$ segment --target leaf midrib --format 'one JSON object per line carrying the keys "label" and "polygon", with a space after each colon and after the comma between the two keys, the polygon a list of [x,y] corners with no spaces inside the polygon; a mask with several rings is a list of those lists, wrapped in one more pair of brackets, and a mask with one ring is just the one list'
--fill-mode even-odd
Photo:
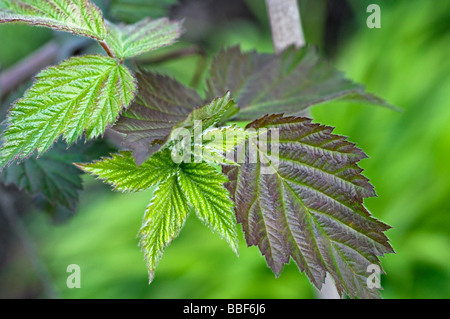
{"label": "leaf midrib", "polygon": [[[364,233],[354,228],[332,215],[322,212],[316,211],[319,213],[323,215],[329,216],[337,221],[341,224],[368,238],[370,240],[376,242],[382,246],[384,247],[384,244],[379,242],[375,239]],[[350,209],[353,213],[356,213],[362,217],[367,221],[369,222],[373,222],[373,221],[362,215],[358,212],[330,196],[308,185],[296,182],[291,180],[291,182],[298,184],[300,184],[313,190],[321,193],[327,197],[330,198],[335,201]],[[267,157],[265,153],[261,151],[258,145],[254,145],[259,149],[259,154],[263,153],[263,154],[266,159],[266,163],[271,166],[274,171],[280,179],[284,182],[289,179],[280,175],[278,171],[271,163],[270,159]],[[309,208],[301,201],[302,206],[304,206],[307,210],[309,213],[311,209]],[[258,163],[260,162],[259,160]]]}

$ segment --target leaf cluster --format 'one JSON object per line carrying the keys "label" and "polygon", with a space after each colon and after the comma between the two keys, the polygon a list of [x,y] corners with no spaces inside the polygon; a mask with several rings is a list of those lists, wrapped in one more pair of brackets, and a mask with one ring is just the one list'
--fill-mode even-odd
{"label": "leaf cluster", "polygon": [[[379,297],[379,291],[367,288],[367,265],[380,263],[378,258],[393,251],[384,233],[389,227],[372,216],[363,205],[364,198],[376,195],[357,163],[367,155],[344,137],[333,134],[331,127],[313,123],[300,115],[311,106],[339,99],[364,101],[393,108],[387,102],[365,91],[363,86],[346,78],[309,47],[300,49],[290,48],[278,55],[243,52],[236,46],[222,50],[212,60],[206,81],[205,99],[198,92],[167,76],[141,70],[133,73],[123,61],[171,44],[181,36],[181,23],[164,18],[153,20],[146,18],[132,25],[117,25],[104,19],[100,10],[88,0],[37,1],[33,0],[0,0],[0,23],[26,23],[93,38],[105,49],[108,55],[90,55],[74,57],[41,71],[32,86],[14,103],[7,116],[0,156],[3,183],[14,183],[32,193],[41,193],[49,200],[73,210],[81,187],[80,169],[99,178],[117,191],[134,192],[152,189],[154,193],[146,209],[139,235],[151,281],[164,249],[178,236],[191,211],[208,227],[226,241],[234,252],[238,253],[237,221],[242,226],[247,244],[257,246],[277,277],[291,257],[317,288],[321,287],[327,273],[331,274],[340,293],[363,298]],[[127,150],[91,162],[80,153],[64,151],[63,147],[72,145],[82,136],[89,140],[102,136],[109,127],[124,138],[121,146]],[[248,125],[230,125],[230,121],[250,121]],[[36,153],[42,158],[29,157]]]}

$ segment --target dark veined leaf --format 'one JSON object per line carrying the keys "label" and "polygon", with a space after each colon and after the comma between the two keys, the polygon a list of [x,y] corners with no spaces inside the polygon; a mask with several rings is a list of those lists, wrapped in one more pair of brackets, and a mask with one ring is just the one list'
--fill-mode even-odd
{"label": "dark veined leaf", "polygon": [[90,0],[54,0],[50,1],[34,0],[0,0],[0,23],[6,23],[11,22],[48,27],[56,30],[65,31],[93,38],[100,41],[106,38],[107,32],[104,23],[101,11]]}
{"label": "dark veined leaf", "polygon": [[225,176],[207,164],[183,163],[177,164],[172,161],[170,149],[166,149],[156,153],[141,165],[136,166],[131,152],[125,152],[88,164],[77,164],[81,169],[98,177],[118,190],[127,191],[141,191],[158,186],[150,203],[145,213],[142,227],[139,233],[141,246],[144,252],[148,268],[150,282],[153,278],[155,267],[160,259],[164,249],[179,233],[191,209],[195,211],[198,218],[221,237],[226,240],[232,249],[237,253],[237,243],[236,224],[233,205],[228,192],[222,185],[229,180]]}
{"label": "dark veined leaf", "polygon": [[110,47],[119,59],[124,59],[136,56],[174,43],[180,36],[182,32],[181,22],[176,21],[172,22],[165,18],[154,20],[147,18],[132,25],[123,26],[107,22],[108,35],[106,39],[106,42]]}
{"label": "dark veined leaf", "polygon": [[9,166],[2,170],[1,175],[1,180],[5,185],[12,184],[17,185],[19,189],[24,189],[31,195],[41,194],[48,200],[74,211],[78,200],[78,193],[82,188],[81,171],[75,167],[72,163],[81,160],[79,155],[73,153],[67,150],[64,143],[58,143],[48,152],[38,159],[34,158],[30,158],[19,164]]}
{"label": "dark veined leaf", "polygon": [[332,128],[317,124],[312,124],[310,119],[298,117],[284,117],[279,114],[264,117],[249,124],[246,129],[259,129],[258,139],[250,139],[246,150],[239,150],[241,167],[231,166],[224,166],[223,170],[231,181],[225,185],[230,191],[236,206],[237,221],[242,224],[248,245],[257,245],[264,256],[269,266],[277,276],[292,257],[299,267],[318,288],[322,286],[326,273],[330,273],[340,294],[344,292],[351,297],[370,298],[379,297],[378,289],[369,289],[366,282],[368,276],[367,267],[371,264],[379,265],[378,255],[394,252],[383,232],[391,228],[373,217],[363,205],[363,198],[375,195],[374,189],[356,163],[367,156],[344,137],[332,134]]}
{"label": "dark veined leaf", "polygon": [[75,211],[79,196],[78,191],[82,189],[81,171],[73,165],[74,162],[87,161],[104,154],[111,149],[104,143],[96,141],[92,142],[74,145],[68,149],[65,143],[62,142],[56,143],[54,147],[40,158],[29,158],[22,162],[5,167],[0,174],[0,181],[6,185],[15,184],[20,190],[26,190],[31,196],[37,197],[41,194],[49,206],[53,206],[52,211],[68,210],[70,214]]}
{"label": "dark veined leaf", "polygon": [[211,98],[222,95],[229,90],[240,109],[233,119],[246,120],[251,120],[269,113],[284,113],[290,115],[298,114],[310,106],[338,99],[344,99],[354,101],[363,101],[395,108],[383,100],[365,91],[363,86],[345,78],[343,74],[335,69],[325,60],[319,57],[313,48],[307,47],[298,50],[290,48],[280,55],[264,54],[253,52],[243,53],[237,46],[222,51],[213,59],[210,69],[210,74],[207,80],[207,97]]}
{"label": "dark veined leaf", "polygon": [[220,122],[229,114],[233,114],[237,111],[237,107],[228,94],[220,98],[217,98],[206,104],[195,91],[168,77],[143,71],[137,75],[139,90],[137,97],[128,110],[122,115],[112,129],[125,135],[124,145],[131,149],[138,165],[142,163],[150,156],[168,142],[176,137],[177,129],[185,128],[193,132],[195,123],[201,123],[200,133],[207,128]]}
{"label": "dark veined leaf", "polygon": [[0,155],[0,167],[17,159],[23,159],[30,155],[36,150],[40,153],[45,152],[61,134],[69,145],[74,142],[85,132],[88,140],[103,134],[107,125],[114,122],[122,110],[128,106],[133,99],[136,85],[132,76],[127,68],[110,57],[91,55],[71,58],[56,66],[47,68],[39,73],[36,81],[33,85],[25,94],[23,98],[16,101],[9,113],[8,118],[9,127],[3,134],[4,141]]}
{"label": "dark veined leaf", "polygon": [[136,74],[139,90],[136,98],[127,111],[122,114],[112,129],[125,135],[124,145],[133,151],[133,155],[139,165],[159,149],[170,133],[174,125],[185,119],[194,108],[203,105],[201,97],[193,90],[186,87],[177,81],[165,76],[142,71]]}

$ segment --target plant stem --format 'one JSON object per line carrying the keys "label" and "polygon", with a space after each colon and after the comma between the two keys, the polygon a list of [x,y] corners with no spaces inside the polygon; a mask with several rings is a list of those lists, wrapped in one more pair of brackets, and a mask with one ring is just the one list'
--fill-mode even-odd
{"label": "plant stem", "polygon": [[60,47],[55,41],[50,41],[35,52],[28,56],[0,74],[0,87],[2,95],[5,96],[26,81],[36,74],[42,69],[53,63],[57,58]]}
{"label": "plant stem", "polygon": [[115,55],[108,45],[105,41],[100,41],[99,43],[110,57],[116,59],[116,56]]}
{"label": "plant stem", "polygon": [[294,45],[299,48],[305,45],[305,41],[301,24],[300,15],[297,0],[266,0],[266,4],[270,22],[272,34],[272,38],[274,49],[277,54],[283,51],[289,46]]}

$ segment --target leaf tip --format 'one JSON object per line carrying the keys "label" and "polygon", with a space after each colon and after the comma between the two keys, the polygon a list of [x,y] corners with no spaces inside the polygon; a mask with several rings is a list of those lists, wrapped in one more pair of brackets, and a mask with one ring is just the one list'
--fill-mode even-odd
{"label": "leaf tip", "polygon": [[148,282],[149,286],[153,281],[154,277],[154,271],[153,269],[149,269],[148,272]]}

